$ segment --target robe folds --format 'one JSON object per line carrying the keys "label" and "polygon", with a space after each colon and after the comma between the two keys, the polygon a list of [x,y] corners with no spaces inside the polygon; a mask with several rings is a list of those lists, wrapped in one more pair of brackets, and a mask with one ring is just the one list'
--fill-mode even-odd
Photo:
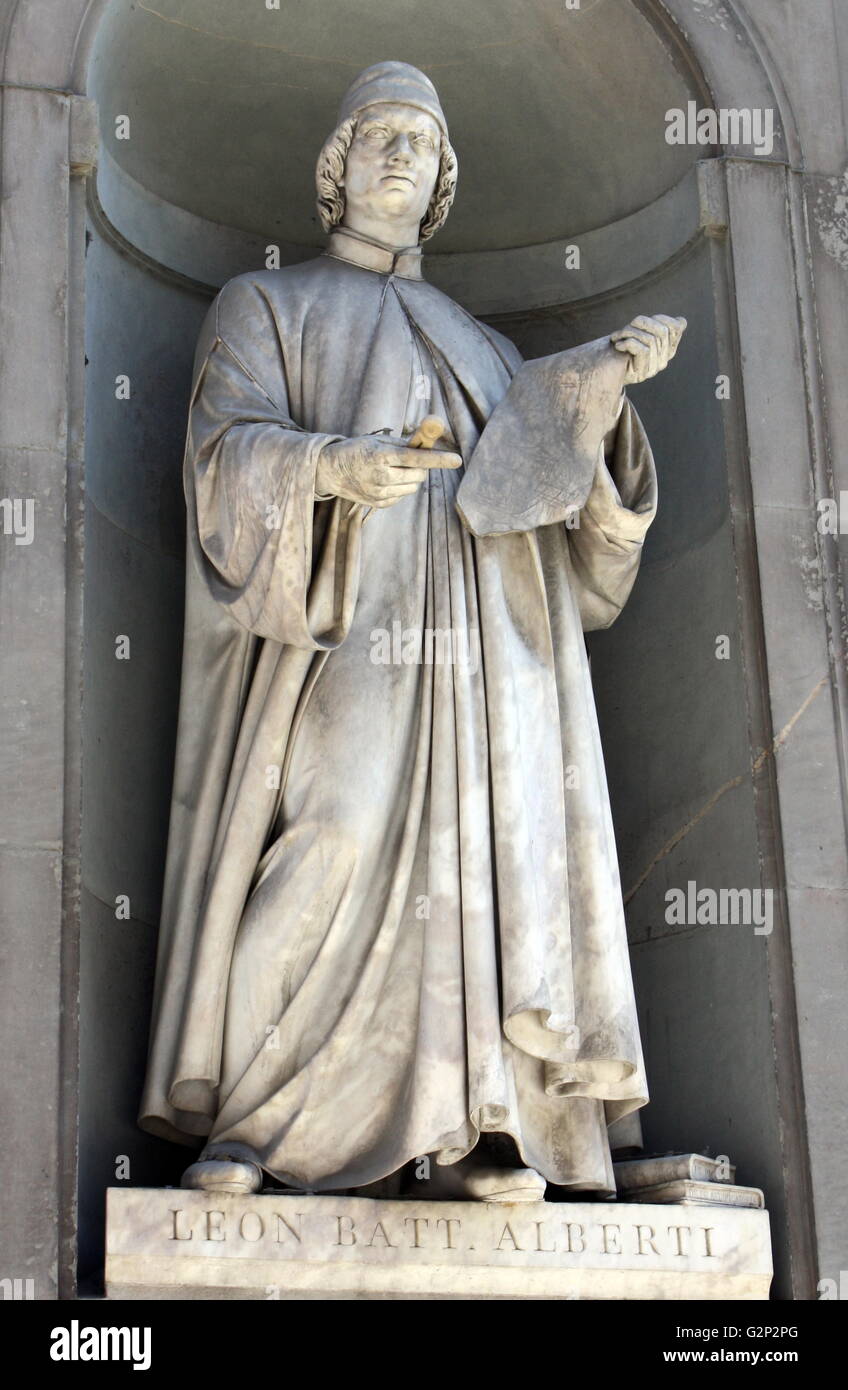
{"label": "robe folds", "polygon": [[[615,1191],[606,1126],[647,1102],[612,825],[583,631],[610,625],[629,595],[657,498],[654,464],[640,420],[625,397],[609,457],[601,447],[577,528],[556,523],[479,539],[463,526],[454,502],[464,471],[433,470],[415,494],[383,510],[315,496],[316,463],[329,441],[385,430],[406,438],[425,413],[441,414],[465,463],[522,361],[515,346],[414,274],[382,273],[331,253],[303,265],[241,276],[226,285],[211,308],[198,345],[185,456],[188,550],[182,694],[149,1060],[139,1123],[156,1134],[191,1144],[243,1145],[281,1181],[323,1191],[369,1184],[424,1153],[449,1164],[468,1154],[485,1130],[512,1135],[525,1163],[563,1187]],[[532,469],[537,422],[531,419],[513,469]]]}

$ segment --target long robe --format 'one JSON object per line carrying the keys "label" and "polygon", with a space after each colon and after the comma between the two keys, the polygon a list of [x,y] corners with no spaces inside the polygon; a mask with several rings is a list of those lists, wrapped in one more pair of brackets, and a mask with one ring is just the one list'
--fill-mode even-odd
{"label": "long robe", "polygon": [[[150,1052],[139,1123],[171,1139],[244,1145],[278,1179],[320,1191],[369,1184],[424,1153],[450,1164],[471,1151],[483,1130],[510,1134],[526,1163],[563,1187],[615,1191],[606,1126],[647,1102],[612,825],[583,631],[612,623],[630,592],[657,497],[654,465],[638,416],[625,398],[610,459],[601,450],[578,528],[555,524],[479,540],[464,528],[454,504],[462,473],[434,469],[415,494],[384,510],[314,496],[317,461],[327,442],[387,429],[405,438],[424,413],[440,413],[466,462],[522,360],[514,346],[423,280],[414,260],[376,271],[357,244],[336,236],[329,254],[288,269],[243,275],[226,285],[211,308],[198,345],[185,458],[188,552],[182,694]],[[515,468],[533,467],[533,423]]]}

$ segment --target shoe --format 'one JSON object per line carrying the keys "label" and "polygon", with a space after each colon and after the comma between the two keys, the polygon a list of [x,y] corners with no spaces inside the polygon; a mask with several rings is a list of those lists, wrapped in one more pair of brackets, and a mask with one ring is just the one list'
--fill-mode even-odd
{"label": "shoe", "polygon": [[199,1190],[215,1193],[229,1193],[247,1195],[260,1191],[263,1183],[263,1172],[260,1166],[253,1162],[235,1158],[229,1158],[223,1155],[205,1158],[203,1155],[184,1172],[181,1181],[182,1189]]}
{"label": "shoe", "polygon": [[444,1165],[432,1164],[430,1177],[416,1182],[410,1186],[410,1194],[424,1200],[467,1200],[506,1204],[539,1202],[544,1200],[547,1186],[545,1178],[535,1170],[526,1167],[510,1168],[481,1164],[472,1153],[454,1164]]}

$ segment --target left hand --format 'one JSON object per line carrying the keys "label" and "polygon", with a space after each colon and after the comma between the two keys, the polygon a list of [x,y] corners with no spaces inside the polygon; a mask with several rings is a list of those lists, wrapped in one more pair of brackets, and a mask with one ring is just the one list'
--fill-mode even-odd
{"label": "left hand", "polygon": [[626,327],[611,334],[610,340],[615,350],[631,354],[624,385],[637,384],[651,378],[665,369],[674,356],[687,324],[686,319],[661,314],[653,316],[639,315]]}

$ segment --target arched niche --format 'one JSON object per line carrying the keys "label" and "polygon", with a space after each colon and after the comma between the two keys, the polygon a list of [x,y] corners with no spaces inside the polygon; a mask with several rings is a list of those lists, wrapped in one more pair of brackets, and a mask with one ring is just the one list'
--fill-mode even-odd
{"label": "arched niche", "polygon": [[[389,53],[424,66],[440,87],[469,188],[430,257],[429,277],[536,356],[610,330],[640,309],[685,312],[691,327],[674,372],[633,394],[657,449],[664,498],[635,597],[619,624],[593,642],[593,662],[619,843],[652,1097],[644,1122],[649,1146],[729,1151],[745,1180],[766,1186],[784,1284],[809,1287],[809,1198],[787,933],[766,940],[718,928],[675,932],[664,923],[664,889],[693,878],[702,883],[775,887],[783,911],[778,778],[770,758],[755,759],[774,739],[779,673],[768,669],[770,616],[758,543],[755,421],[739,338],[754,334],[754,307],[763,286],[750,252],[760,217],[785,200],[799,145],[776,73],[740,6],[666,0],[599,0],[574,12],[551,0],[519,7],[397,6],[390,16],[369,3],[311,15],[293,4],[237,17],[230,5],[189,0],[96,0],[67,6],[49,51],[32,56],[45,8],[37,2],[15,6],[5,39],[8,76],[97,101],[101,138],[99,173],[88,181],[86,380],[86,678],[80,993],[80,1238],[83,1272],[95,1272],[102,1246],[98,1214],[119,1153],[130,1156],[132,1182],[175,1182],[185,1155],[140,1134],[133,1123],[145,1048],[178,690],[183,544],[179,465],[194,338],[212,294],[229,276],[262,262],[271,243],[286,263],[318,252],[309,181],[313,157],[350,75]],[[664,110],[687,102],[774,107],[779,137],[767,167],[756,168],[747,151],[671,148],[661,139]],[[798,228],[790,196],[776,253],[789,260]],[[716,666],[715,636],[726,633],[743,659]],[[781,301],[772,316],[782,337],[792,336],[791,310]],[[128,634],[132,661],[115,662],[114,636]],[[130,141],[115,140],[116,116],[130,116]],[[716,401],[716,377],[730,378],[730,404]],[[129,898],[130,921],[115,921],[117,898]],[[580,269],[565,269],[565,249],[579,247]],[[129,400],[115,397],[116,377],[130,377]],[[787,1034],[774,1038],[774,1010],[790,1021]],[[80,277],[81,260],[71,247],[71,274]]]}

